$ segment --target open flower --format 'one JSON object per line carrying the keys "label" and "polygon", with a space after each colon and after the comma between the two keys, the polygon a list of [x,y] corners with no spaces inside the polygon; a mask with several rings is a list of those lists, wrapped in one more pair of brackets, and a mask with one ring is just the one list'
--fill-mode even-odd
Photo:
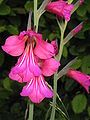
{"label": "open flower", "polygon": [[7,38],[4,46],[2,46],[2,49],[9,54],[13,56],[17,56],[21,55],[18,60],[18,61],[15,66],[15,67],[12,68],[10,73],[9,76],[10,78],[19,82],[27,82],[35,76],[40,76],[41,74],[46,76],[50,76],[54,74],[60,65],[60,63],[53,58],[52,58],[55,54],[56,52],[54,48],[55,48],[55,44],[51,44],[47,42],[42,39],[42,35],[40,34],[38,34],[31,30],[27,31],[24,31],[19,34],[21,35],[17,35],[11,36]]}
{"label": "open flower", "polygon": [[50,12],[55,14],[60,17],[64,17],[66,21],[69,21],[70,19],[72,9],[73,11],[74,6],[72,4],[68,4],[66,1],[60,0],[58,0],[54,2],[51,2],[46,6],[46,10]]}
{"label": "open flower", "polygon": [[78,82],[85,88],[88,93],[89,93],[90,81],[90,76],[83,73],[82,72],[71,69],[69,69],[67,73],[67,76],[71,78],[72,78]]}
{"label": "open flower", "polygon": [[55,55],[55,53],[54,48],[52,44],[48,43],[42,39],[42,35],[40,34],[38,34],[31,30],[27,30],[29,31],[24,31],[19,34],[21,35],[15,35],[11,36],[6,39],[5,45],[2,46],[2,49],[7,53],[13,56],[18,56],[22,54],[25,48],[25,44],[28,44],[26,45],[30,44],[31,46],[31,43],[34,49],[34,54],[38,56],[39,58],[44,59],[50,58]]}
{"label": "open flower", "polygon": [[53,91],[49,88],[47,83],[44,79],[44,76],[50,76],[54,74],[57,70],[60,65],[59,61],[56,60],[52,57],[56,54],[57,50],[56,51],[57,46],[54,40],[52,43],[49,43],[45,41],[42,39],[42,35],[34,32],[35,31],[29,30],[28,31],[24,31],[22,32],[18,35],[14,35],[7,38],[4,46],[2,46],[2,49],[9,54],[13,56],[20,56],[15,66],[12,68],[10,73],[9,76],[12,80],[15,80],[22,83],[22,82],[26,82],[27,83],[25,87],[23,89],[21,93],[21,96],[28,96],[32,102],[36,103],[40,103],[45,97],[47,98],[51,98],[53,95]]}
{"label": "open flower", "polygon": [[43,76],[41,75],[38,77],[34,77],[34,78],[30,80],[30,83],[29,81],[25,87],[24,85],[22,92],[19,94],[22,96],[28,96],[32,102],[36,103],[40,103],[44,98],[52,98],[53,94],[53,93],[52,89],[48,86],[47,82],[45,81]]}

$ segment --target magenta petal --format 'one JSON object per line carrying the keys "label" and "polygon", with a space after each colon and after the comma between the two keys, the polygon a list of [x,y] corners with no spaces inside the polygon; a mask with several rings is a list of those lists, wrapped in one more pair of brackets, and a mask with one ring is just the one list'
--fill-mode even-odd
{"label": "magenta petal", "polygon": [[49,58],[51,59],[44,60],[42,63],[42,67],[41,65],[42,70],[42,74],[45,76],[50,76],[54,74],[58,69],[60,65],[60,63],[56,60],[53,58]]}
{"label": "magenta petal", "polygon": [[[28,68],[24,69],[18,69],[15,67],[14,66],[11,70],[10,74],[9,72],[9,77],[13,80],[20,82],[26,82],[31,81],[29,80],[35,76],[30,72],[30,70]],[[17,73],[16,71],[17,69]]]}
{"label": "magenta petal", "polygon": [[15,74],[11,71],[9,74],[9,78],[11,78],[13,80],[17,81],[21,83],[23,82],[22,78],[17,74]]}
{"label": "magenta petal", "polygon": [[[30,80],[33,76],[33,72],[32,74],[31,71],[30,71],[28,66],[29,66],[28,60],[29,58],[27,55],[26,51],[21,55],[23,56],[20,56],[16,65],[14,65],[16,66],[12,68],[10,73],[9,76],[12,80],[16,80],[16,81],[20,82],[22,78],[22,82],[26,82]],[[19,76],[19,80],[17,77],[15,76]]]}
{"label": "magenta petal", "polygon": [[32,93],[35,82],[35,77],[29,81],[30,82],[26,84],[23,88],[21,93],[19,94],[22,96],[28,96]]}
{"label": "magenta petal", "polygon": [[39,76],[41,73],[41,71],[37,64],[36,62],[35,64],[35,55],[34,57],[32,46],[28,45],[25,50],[23,54],[19,57],[17,64],[16,63],[15,67],[12,68],[10,73],[9,76],[10,78],[19,82],[20,80],[21,81],[21,80],[18,79],[17,77],[14,77],[15,75],[20,77],[22,79],[22,81],[23,82],[27,82],[31,80],[29,79],[31,79],[35,76]]}
{"label": "magenta petal", "polygon": [[53,93],[51,89],[50,90],[47,84],[46,84],[43,77],[41,76],[37,77],[33,78],[35,79],[30,79],[32,80],[28,83],[27,84],[24,88],[23,86],[23,89],[21,93],[19,94],[22,96],[28,96],[32,102],[36,103],[40,103],[45,97],[50,98],[53,96]]}
{"label": "magenta petal", "polygon": [[21,39],[18,39],[20,38],[16,35],[12,35],[14,36],[11,36],[7,38],[5,43],[2,47],[3,50],[7,53],[13,56],[18,56],[22,54],[24,50],[25,45],[25,41]]}
{"label": "magenta petal", "polygon": [[63,16],[65,17],[66,21],[69,21],[71,16],[71,11],[73,10],[74,6],[72,4],[70,5],[67,4],[67,5],[63,11]]}
{"label": "magenta petal", "polygon": [[88,93],[89,93],[90,81],[90,76],[87,75],[79,71],[78,71],[71,69],[67,72],[67,76],[71,78],[72,78],[78,82],[85,88]]}
{"label": "magenta petal", "polygon": [[39,76],[41,73],[41,71],[39,67],[35,61],[35,57],[33,53],[33,49],[31,45],[30,48],[30,53],[29,57],[30,61],[28,62],[30,62],[30,66],[29,67],[31,71],[35,76]]}
{"label": "magenta petal", "polygon": [[20,94],[22,96],[28,96],[32,102],[37,103],[39,103],[46,97],[42,95],[39,90],[38,80],[39,79],[35,78],[34,79],[30,81],[30,83],[25,86]]}
{"label": "magenta petal", "polygon": [[65,21],[69,21],[70,20],[71,12],[74,7],[72,4],[68,4],[66,1],[62,0],[57,0],[59,1],[51,2],[46,6],[46,10],[55,14],[60,17],[63,17],[67,20]]}
{"label": "magenta petal", "polygon": [[41,93],[47,98],[52,98],[53,96],[53,90],[50,88],[49,87],[47,82],[45,81],[43,76],[40,76],[39,79],[39,84]]}
{"label": "magenta petal", "polygon": [[55,56],[58,52],[58,45],[56,40],[54,40],[50,43],[53,45],[55,53]]}
{"label": "magenta petal", "polygon": [[55,53],[53,45],[43,40],[39,39],[36,40],[36,45],[34,51],[35,55],[42,59],[45,59],[50,58],[55,55]]}

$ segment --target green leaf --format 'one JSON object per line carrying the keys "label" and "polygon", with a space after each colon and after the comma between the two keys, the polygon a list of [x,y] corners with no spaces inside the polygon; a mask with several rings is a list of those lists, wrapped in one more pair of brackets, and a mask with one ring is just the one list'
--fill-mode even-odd
{"label": "green leaf", "polygon": [[49,36],[49,40],[52,41],[54,38],[55,40],[55,34],[53,33],[52,32]]}
{"label": "green leaf", "polygon": [[77,51],[80,53],[84,52],[86,50],[86,46],[84,45],[79,44],[81,45],[77,46]]}
{"label": "green leaf", "polygon": [[67,58],[68,56],[68,51],[66,46],[64,46],[63,51],[63,57]]}
{"label": "green leaf", "polygon": [[0,5],[3,1],[5,0],[0,0]]}
{"label": "green leaf", "polygon": [[89,117],[90,115],[90,105],[87,110],[88,112]]}
{"label": "green leaf", "polygon": [[34,7],[33,9],[33,1],[27,1],[24,6],[27,11],[31,11],[29,10],[33,11]]}
{"label": "green leaf", "polygon": [[11,82],[9,78],[7,76],[3,81],[3,86],[6,90],[11,91],[12,91],[11,86]]}
{"label": "green leaf", "polygon": [[0,15],[6,15],[10,14],[11,9],[10,8],[8,5],[2,4],[0,6]]}
{"label": "green leaf", "polygon": [[72,107],[74,112],[76,113],[80,113],[84,111],[86,107],[87,103],[87,99],[85,95],[81,94],[77,95],[73,98],[72,103]]}
{"label": "green leaf", "polygon": [[5,25],[1,25],[3,26],[0,26],[0,33],[5,31],[6,30],[6,26]]}
{"label": "green leaf", "polygon": [[4,62],[4,55],[0,50],[0,65],[1,67]]}
{"label": "green leaf", "polygon": [[67,78],[66,82],[65,83],[65,90],[69,92],[73,90],[76,86],[78,84],[75,84],[75,81],[71,80],[69,79],[71,78]]}
{"label": "green leaf", "polygon": [[11,94],[11,92],[9,91],[4,90],[6,89],[0,89],[0,100],[8,99]]}
{"label": "green leaf", "polygon": [[73,55],[78,55],[79,54],[76,48],[77,47],[73,45],[73,47],[72,45],[70,49],[69,47],[69,52]]}
{"label": "green leaf", "polygon": [[86,13],[87,12],[86,7],[87,6],[83,5],[79,7],[76,12],[77,12],[78,15],[84,17]]}
{"label": "green leaf", "polygon": [[21,109],[20,103],[16,103],[12,105],[11,109],[11,113],[18,113]]}
{"label": "green leaf", "polygon": [[87,73],[85,74],[90,74],[90,55],[86,56],[84,56],[82,60],[82,67],[81,65],[82,72]]}
{"label": "green leaf", "polygon": [[90,30],[90,22],[86,22],[86,24],[84,24],[83,30],[84,32],[88,30]]}
{"label": "green leaf", "polygon": [[7,27],[7,31],[11,34],[18,34],[19,32],[17,27],[12,25],[8,25]]}
{"label": "green leaf", "polygon": [[86,0],[86,8],[89,13],[90,13],[90,0]]}
{"label": "green leaf", "polygon": [[77,59],[75,63],[71,66],[72,68],[76,69],[80,68],[81,64],[82,64],[82,60],[81,59]]}
{"label": "green leaf", "polygon": [[13,12],[14,11],[19,14],[25,14],[26,13],[24,8],[13,8]]}

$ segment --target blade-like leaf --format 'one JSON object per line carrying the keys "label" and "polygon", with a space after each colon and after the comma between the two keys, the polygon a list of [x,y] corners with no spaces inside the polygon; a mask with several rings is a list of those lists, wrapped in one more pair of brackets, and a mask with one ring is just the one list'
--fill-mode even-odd
{"label": "blade-like leaf", "polygon": [[45,12],[45,8],[47,5],[51,0],[44,0],[40,7],[39,8],[37,12],[37,13],[39,17]]}
{"label": "blade-like leaf", "polygon": [[29,14],[27,27],[27,31],[29,29],[31,29],[31,23],[32,11],[30,11]]}
{"label": "blade-like leaf", "polygon": [[63,42],[64,45],[73,37],[82,29],[83,23],[82,21],[78,26],[73,29],[65,38]]}
{"label": "blade-like leaf", "polygon": [[62,77],[62,76],[66,74],[71,65],[76,62],[77,58],[76,56],[76,58],[69,62],[58,74],[58,79]]}

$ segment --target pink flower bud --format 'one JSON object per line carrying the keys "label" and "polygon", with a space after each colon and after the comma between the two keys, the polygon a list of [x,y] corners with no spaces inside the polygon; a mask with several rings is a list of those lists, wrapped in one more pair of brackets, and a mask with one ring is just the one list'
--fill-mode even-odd
{"label": "pink flower bud", "polygon": [[71,69],[69,69],[67,73],[67,76],[71,78],[72,78],[78,82],[85,88],[88,93],[89,93],[90,81],[90,76],[83,73],[82,72]]}
{"label": "pink flower bud", "polygon": [[76,27],[72,30],[72,32],[73,36],[77,34],[83,27],[83,23],[81,23]]}

